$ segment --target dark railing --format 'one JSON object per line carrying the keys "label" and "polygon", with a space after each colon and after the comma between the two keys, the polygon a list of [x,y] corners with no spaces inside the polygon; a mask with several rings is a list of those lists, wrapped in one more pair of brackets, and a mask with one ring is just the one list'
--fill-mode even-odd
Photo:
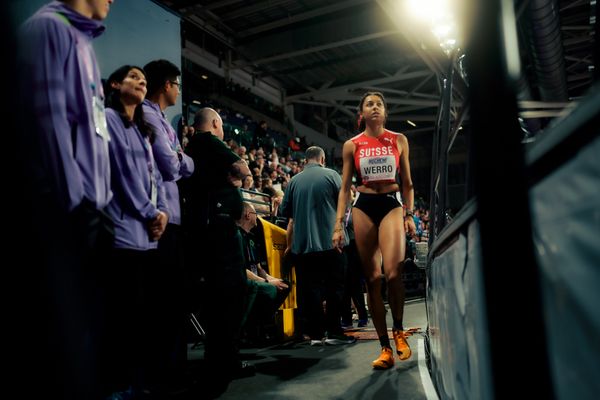
{"label": "dark railing", "polygon": [[[458,134],[462,123],[468,112],[468,106],[461,100],[462,109],[458,118],[452,119],[452,108],[456,101],[453,97],[454,91],[455,66],[458,53],[454,51],[451,55],[446,73],[440,76],[441,94],[433,140],[430,203],[429,245],[431,245],[450,220],[448,190],[448,156]],[[465,82],[460,77],[459,82]]]}

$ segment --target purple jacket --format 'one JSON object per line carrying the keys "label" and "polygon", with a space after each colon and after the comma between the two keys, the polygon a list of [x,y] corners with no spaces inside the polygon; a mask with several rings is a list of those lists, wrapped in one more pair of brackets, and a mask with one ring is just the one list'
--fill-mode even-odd
{"label": "purple jacket", "polygon": [[[160,108],[158,104],[154,103],[149,100],[144,100],[143,107],[145,120],[152,128],[156,136],[153,145],[154,156],[163,179],[170,212],[169,222],[177,225],[181,225],[181,214],[179,194],[179,190],[176,181],[183,177],[184,178],[191,176],[194,171],[194,163],[192,159],[183,152],[175,131],[169,123]],[[182,157],[180,161],[178,152]]]}
{"label": "purple jacket", "polygon": [[[159,210],[168,212],[162,180],[152,154],[152,148],[148,140],[144,138],[135,124],[126,127],[120,115],[114,109],[107,109],[106,114],[108,126],[111,135],[110,150],[110,155],[112,175],[112,188],[114,196],[107,209],[115,224],[115,247],[139,250],[144,250],[156,248],[158,242],[150,242],[147,226],[158,214]],[[151,174],[153,174],[157,192],[157,198],[156,205],[152,203],[152,186]]]}
{"label": "purple jacket", "polygon": [[[108,137],[104,132],[105,122],[102,111],[104,96],[99,72],[91,41],[106,29],[100,22],[82,16],[60,2],[55,1],[43,7],[23,24],[20,30],[19,37],[21,83],[19,88],[24,109],[30,120],[24,122],[27,128],[25,133],[31,155],[30,165],[39,193],[49,193],[65,211],[71,211],[86,198],[100,210],[108,204],[112,196],[110,189],[110,170],[108,148]],[[95,124],[94,117],[94,98],[99,106]]]}

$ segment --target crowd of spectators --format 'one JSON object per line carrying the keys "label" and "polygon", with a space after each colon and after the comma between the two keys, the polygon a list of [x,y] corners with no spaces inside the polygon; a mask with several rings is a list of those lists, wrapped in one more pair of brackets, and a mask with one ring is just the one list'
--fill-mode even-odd
{"label": "crowd of spectators", "polygon": [[[266,121],[257,121],[239,112],[218,104],[213,101],[201,102],[202,106],[212,106],[219,114],[223,120],[224,141],[228,147],[248,163],[252,176],[246,178],[243,183],[244,197],[248,200],[252,200],[258,213],[273,220],[278,216],[278,209],[289,181],[295,175],[302,171],[306,161],[304,152],[309,146],[305,138],[298,136],[290,136],[269,127]],[[184,129],[185,134],[182,141],[185,145],[188,141],[189,135],[193,135],[193,130]]]}

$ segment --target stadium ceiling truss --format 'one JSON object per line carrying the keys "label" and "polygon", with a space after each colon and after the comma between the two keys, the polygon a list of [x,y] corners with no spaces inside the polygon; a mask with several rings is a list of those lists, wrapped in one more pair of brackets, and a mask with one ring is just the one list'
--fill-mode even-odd
{"label": "stadium ceiling truss", "polygon": [[[192,33],[185,39],[204,49],[209,41],[220,51],[226,67],[232,70],[241,69],[258,78],[274,81],[285,90],[285,104],[301,104],[325,107],[330,120],[354,118],[359,97],[367,90],[382,91],[387,97],[390,128],[410,132],[433,131],[441,94],[441,81],[453,67],[458,73],[454,73],[452,116],[468,119],[461,111],[465,91],[464,71],[460,71],[460,50],[450,57],[443,51],[432,33],[412,29],[407,17],[401,17],[394,9],[399,0],[259,0],[255,1],[235,0],[206,1],[163,0],[157,1],[180,14]],[[593,72],[594,16],[595,0],[515,0],[515,7],[518,24],[520,51],[525,87],[519,103],[523,119],[559,116],[570,100],[579,98],[591,85]],[[542,82],[552,85],[540,72],[536,62],[535,41],[530,38],[537,29],[536,18],[531,10],[545,7],[557,16],[556,35],[553,51],[559,51],[564,64],[558,72],[564,75],[567,95],[557,98],[540,95]],[[406,125],[406,119],[414,122],[417,126]]]}

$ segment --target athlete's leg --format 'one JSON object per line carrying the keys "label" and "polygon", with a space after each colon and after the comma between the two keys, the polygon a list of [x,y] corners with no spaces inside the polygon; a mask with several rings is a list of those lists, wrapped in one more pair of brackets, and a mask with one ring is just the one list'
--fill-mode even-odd
{"label": "athlete's leg", "polygon": [[369,304],[369,308],[378,336],[387,336],[387,327],[385,319],[385,310],[381,292],[381,257],[378,248],[378,232],[377,228],[370,218],[360,209],[354,207],[352,211],[356,245],[367,284],[367,288]]}
{"label": "athlete's leg", "polygon": [[390,211],[383,219],[379,227],[379,247],[382,253],[384,274],[388,285],[388,299],[393,318],[401,324],[402,322],[405,291],[401,275],[405,253],[405,236],[403,220],[403,211],[401,206]]}
{"label": "athlete's leg", "polygon": [[388,298],[393,320],[393,334],[397,352],[402,360],[408,359],[411,355],[411,351],[404,335],[403,318],[405,295],[405,289],[402,274],[406,240],[405,236],[403,218],[403,209],[399,207],[392,210],[385,216],[380,225],[379,230],[379,243],[383,258],[384,272],[388,286]]}

